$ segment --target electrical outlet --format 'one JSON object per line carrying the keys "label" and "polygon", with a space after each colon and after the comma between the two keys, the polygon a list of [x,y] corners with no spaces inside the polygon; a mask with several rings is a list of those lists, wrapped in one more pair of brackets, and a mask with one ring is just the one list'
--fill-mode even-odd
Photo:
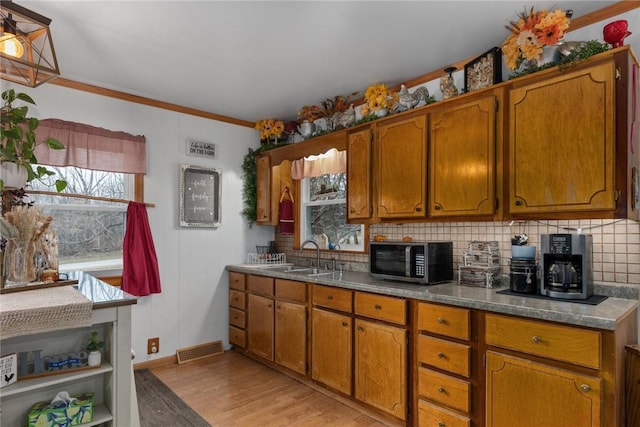
{"label": "electrical outlet", "polygon": [[148,346],[147,348],[148,354],[154,354],[159,352],[159,339],[157,336],[156,338],[152,338],[148,339]]}

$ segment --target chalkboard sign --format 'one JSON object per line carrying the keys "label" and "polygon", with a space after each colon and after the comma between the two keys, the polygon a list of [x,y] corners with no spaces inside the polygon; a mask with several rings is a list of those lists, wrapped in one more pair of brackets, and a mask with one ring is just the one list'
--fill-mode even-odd
{"label": "chalkboard sign", "polygon": [[180,182],[180,225],[188,227],[216,227],[220,225],[221,221],[221,171],[216,169],[205,168],[197,166],[187,165],[181,165]]}

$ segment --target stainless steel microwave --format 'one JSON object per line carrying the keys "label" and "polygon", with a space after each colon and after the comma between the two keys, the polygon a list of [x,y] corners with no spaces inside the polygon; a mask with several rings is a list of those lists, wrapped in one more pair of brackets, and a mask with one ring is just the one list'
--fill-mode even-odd
{"label": "stainless steel microwave", "polygon": [[392,280],[414,282],[422,284],[430,284],[453,281],[453,245],[451,241],[411,242],[393,241],[385,241],[381,242],[369,242],[369,262],[370,276],[378,278]]}

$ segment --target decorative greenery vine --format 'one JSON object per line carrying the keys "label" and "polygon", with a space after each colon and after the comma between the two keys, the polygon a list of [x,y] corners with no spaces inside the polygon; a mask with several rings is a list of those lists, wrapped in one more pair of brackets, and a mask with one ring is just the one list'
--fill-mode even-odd
{"label": "decorative greenery vine", "polygon": [[244,207],[240,214],[251,228],[257,219],[257,182],[256,157],[261,153],[287,144],[285,141],[284,143],[272,144],[267,143],[262,145],[256,150],[249,148],[247,153],[244,157],[242,165],[243,177],[243,201]]}
{"label": "decorative greenery vine", "polygon": [[609,44],[594,40],[587,41],[572,51],[569,55],[561,56],[559,60],[547,63],[540,66],[533,64],[521,70],[512,73],[508,76],[511,79],[519,77],[546,69],[553,68],[557,66],[562,70],[564,70],[581,62],[585,61],[592,56],[609,50]]}

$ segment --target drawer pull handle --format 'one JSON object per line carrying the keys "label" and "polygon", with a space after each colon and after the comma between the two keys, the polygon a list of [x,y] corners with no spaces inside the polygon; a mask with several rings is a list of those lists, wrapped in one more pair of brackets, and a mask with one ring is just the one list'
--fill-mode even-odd
{"label": "drawer pull handle", "polygon": [[381,310],[382,308],[380,305],[376,304],[375,303],[374,308],[377,310]]}
{"label": "drawer pull handle", "polygon": [[587,392],[591,391],[591,389],[589,385],[587,384],[582,384],[580,387],[582,391],[586,393]]}
{"label": "drawer pull handle", "polygon": [[441,317],[438,317],[437,320],[438,323],[441,324],[445,324],[447,323],[445,319]]}
{"label": "drawer pull handle", "polygon": [[360,325],[357,329],[359,330],[357,331],[364,331],[364,328],[361,326]]}
{"label": "drawer pull handle", "polygon": [[343,327],[347,327],[348,325],[348,323],[343,321],[342,324]]}
{"label": "drawer pull handle", "polygon": [[333,296],[332,295],[328,295],[327,298],[329,300],[333,300]]}
{"label": "drawer pull handle", "polygon": [[443,422],[438,422],[438,427],[445,427],[445,423]]}
{"label": "drawer pull handle", "polygon": [[443,387],[439,387],[438,390],[439,393],[445,393],[446,391]]}
{"label": "drawer pull handle", "polygon": [[542,340],[539,336],[533,336],[532,338],[532,342],[537,344],[543,341]]}
{"label": "drawer pull handle", "polygon": [[444,353],[440,352],[437,354],[438,358],[442,359],[446,357]]}

